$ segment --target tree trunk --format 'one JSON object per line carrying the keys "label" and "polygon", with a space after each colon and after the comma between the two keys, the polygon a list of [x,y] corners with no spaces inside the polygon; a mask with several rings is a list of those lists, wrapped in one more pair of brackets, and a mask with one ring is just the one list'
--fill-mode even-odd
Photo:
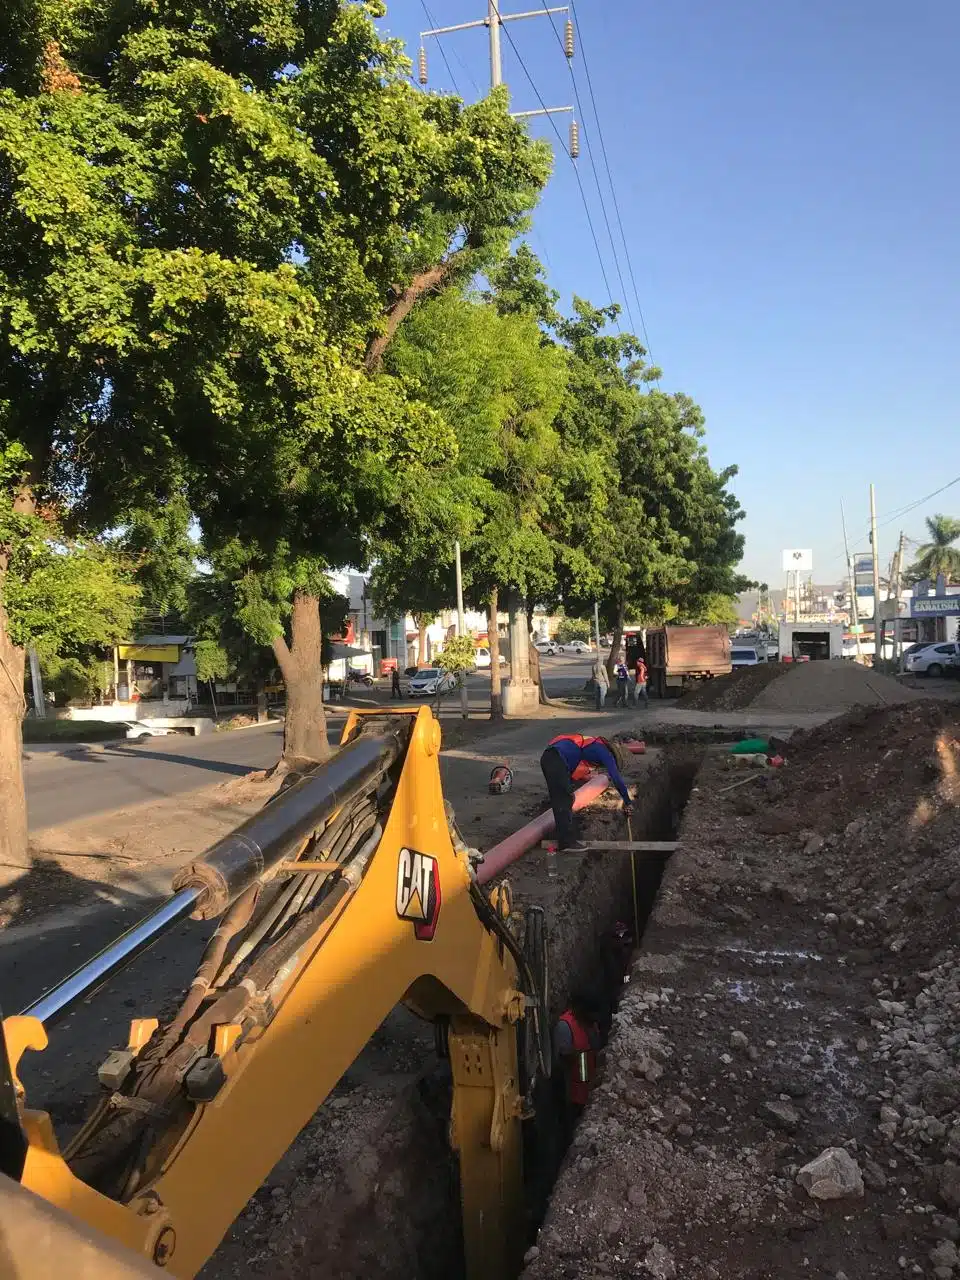
{"label": "tree trunk", "polygon": [[210,693],[211,694],[212,706],[215,720],[219,722],[219,711],[216,697],[215,684],[212,679],[208,681]]}
{"label": "tree trunk", "polygon": [[535,644],[531,644],[529,650],[529,664],[531,677],[538,686],[538,697],[539,705],[552,705],[544,687],[540,662],[540,656]]}
{"label": "tree trunk", "polygon": [[621,645],[625,620],[626,602],[622,596],[617,599],[616,614],[616,622],[612,638],[611,650],[606,665],[611,688],[613,688],[615,683],[613,672],[615,661]]}
{"label": "tree trunk", "polygon": [[428,665],[427,650],[427,633],[428,623],[419,618],[417,619],[418,631],[418,643],[417,666],[422,669]]}
{"label": "tree trunk", "polygon": [[491,692],[490,719],[495,721],[504,719],[503,713],[500,668],[499,662],[500,652],[498,622],[498,589],[494,586],[490,592],[488,607],[488,641],[491,664],[490,672]]}
{"label": "tree trunk", "polygon": [[0,606],[0,864],[10,867],[28,868],[31,864],[28,848],[27,817],[22,768],[22,720],[25,709],[23,690],[25,667],[25,651],[13,645],[9,638],[6,612]]}
{"label": "tree trunk", "polygon": [[318,597],[298,589],[294,596],[291,624],[291,643],[289,647],[282,636],[273,642],[273,649],[286,686],[286,705],[283,751],[280,767],[286,769],[299,769],[328,759],[331,753],[327,737],[324,705],[322,700],[321,629]]}
{"label": "tree trunk", "polygon": [[[28,845],[27,814],[22,765],[23,754],[22,723],[26,708],[24,692],[25,650],[14,645],[10,637],[8,618],[2,603],[4,581],[10,558],[11,548],[9,544],[0,549],[0,865],[27,868],[31,865]],[[37,509],[32,486],[24,483],[13,497],[13,512],[18,515],[33,515]]]}

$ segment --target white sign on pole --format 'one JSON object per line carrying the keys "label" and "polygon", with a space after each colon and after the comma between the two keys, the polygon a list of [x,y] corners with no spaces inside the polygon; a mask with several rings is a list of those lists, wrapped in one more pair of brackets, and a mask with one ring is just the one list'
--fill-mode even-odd
{"label": "white sign on pole", "polygon": [[812,572],[812,549],[789,549],[782,551],[782,568],[784,572],[798,571],[803,572]]}

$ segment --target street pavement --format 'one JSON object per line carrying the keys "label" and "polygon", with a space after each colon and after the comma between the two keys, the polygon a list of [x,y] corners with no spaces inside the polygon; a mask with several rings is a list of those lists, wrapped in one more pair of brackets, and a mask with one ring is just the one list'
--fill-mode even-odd
{"label": "street pavement", "polygon": [[[123,741],[94,744],[86,749],[71,745],[27,746],[25,772],[30,830],[35,830],[195,789],[273,765],[280,755],[283,726],[271,725],[197,737],[170,736],[152,738],[141,744]],[[589,671],[589,660],[559,657],[544,660],[544,682],[549,694],[558,696],[581,689]],[[484,716],[489,708],[489,674],[478,674],[467,678],[469,713],[473,716]],[[389,683],[380,681],[373,689],[359,689],[350,702],[358,707],[390,706]],[[329,736],[332,743],[338,742],[347,709],[338,705],[329,710]],[[456,691],[441,702],[441,719],[460,718],[460,697]]]}

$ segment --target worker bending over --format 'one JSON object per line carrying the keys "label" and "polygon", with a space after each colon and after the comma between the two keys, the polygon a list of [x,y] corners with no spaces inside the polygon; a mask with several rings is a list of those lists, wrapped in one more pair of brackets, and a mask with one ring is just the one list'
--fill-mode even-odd
{"label": "worker bending over", "polygon": [[605,770],[611,784],[615,786],[623,801],[624,812],[628,815],[632,812],[630,792],[622,775],[623,759],[622,748],[602,738],[585,737],[579,733],[554,737],[543,753],[540,761],[555,821],[558,844],[561,849],[576,850],[586,848],[584,842],[577,839],[573,813],[574,784],[590,776],[592,765]]}

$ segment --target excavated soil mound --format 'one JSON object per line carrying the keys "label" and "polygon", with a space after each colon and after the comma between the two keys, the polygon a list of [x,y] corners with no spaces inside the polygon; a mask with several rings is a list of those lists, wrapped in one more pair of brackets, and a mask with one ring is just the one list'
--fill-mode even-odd
{"label": "excavated soil mound", "polygon": [[881,706],[918,700],[922,694],[902,687],[895,679],[849,661],[833,660],[787,665],[783,677],[761,691],[750,704],[751,708],[775,711],[840,711],[856,706]]}
{"label": "excavated soil mound", "polygon": [[616,1019],[605,1074],[580,1125],[526,1275],[532,1280],[564,1280],[593,1275],[725,1280],[786,1280],[795,1276],[882,1280],[897,1276],[958,1280],[960,1266],[960,708],[932,700],[853,712],[792,738],[785,770],[744,777],[720,751],[711,752],[697,779],[674,856]]}
{"label": "excavated soil mound", "polygon": [[739,710],[750,706],[758,695],[789,669],[778,663],[764,663],[756,666],[736,669],[728,675],[700,682],[680,699],[678,705],[686,710]]}

